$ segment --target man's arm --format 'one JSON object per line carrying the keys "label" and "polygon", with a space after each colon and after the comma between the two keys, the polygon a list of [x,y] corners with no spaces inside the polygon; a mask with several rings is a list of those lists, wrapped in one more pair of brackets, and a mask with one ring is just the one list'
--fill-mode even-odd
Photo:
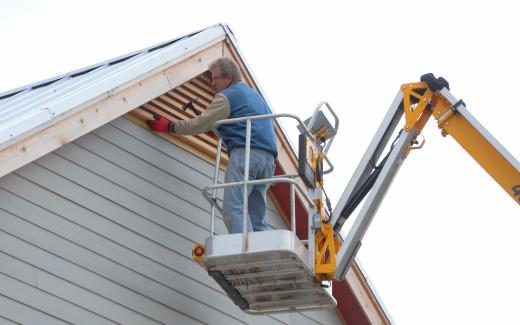
{"label": "man's arm", "polygon": [[212,126],[216,121],[228,118],[230,114],[230,107],[228,99],[222,94],[218,93],[212,103],[208,107],[206,111],[202,112],[202,114],[190,120],[181,120],[174,123],[174,133],[184,135],[193,135],[206,132],[211,131]]}

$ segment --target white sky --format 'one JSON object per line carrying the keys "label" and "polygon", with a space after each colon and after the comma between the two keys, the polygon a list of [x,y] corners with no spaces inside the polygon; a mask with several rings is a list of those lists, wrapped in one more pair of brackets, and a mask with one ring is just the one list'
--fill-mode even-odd
{"label": "white sky", "polygon": [[[417,82],[422,74],[429,72],[444,76],[450,83],[452,93],[466,102],[467,108],[518,160],[520,156],[519,127],[520,105],[517,99],[520,71],[518,37],[520,22],[514,1],[499,0],[482,2],[450,1],[294,1],[149,1],[142,2],[116,1],[0,0],[0,88],[2,92],[144,48],[220,22],[229,23],[248,62],[275,111],[296,113],[303,118],[309,116],[318,102],[326,99],[340,116],[340,132],[330,151],[336,170],[326,181],[326,189],[334,202],[339,198],[380,122],[402,83]],[[394,320],[398,324],[520,324],[520,315],[517,310],[520,287],[520,207],[449,137],[443,139],[433,120],[425,127],[426,146],[421,150],[412,152],[402,167],[379,210],[363,242],[358,258]]]}

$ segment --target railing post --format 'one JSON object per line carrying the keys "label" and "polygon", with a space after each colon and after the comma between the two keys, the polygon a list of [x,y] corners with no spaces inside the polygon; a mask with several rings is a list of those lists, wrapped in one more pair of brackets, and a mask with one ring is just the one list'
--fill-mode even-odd
{"label": "railing post", "polygon": [[[218,183],[218,179],[220,166],[220,162],[222,145],[222,138],[219,137],[217,145],[217,149],[215,165],[214,177],[213,182],[213,186],[216,186]],[[210,237],[213,237],[215,232],[215,207],[217,203],[216,200],[217,194],[217,190],[215,187],[212,191],[211,215],[210,222]]]}
{"label": "railing post", "polygon": [[292,182],[290,185],[290,203],[291,223],[291,231],[296,234],[296,225],[295,206],[295,186]]}
{"label": "railing post", "polygon": [[251,125],[251,120],[247,118],[246,125],[245,162],[244,167],[244,173],[243,196],[243,253],[246,253],[248,250],[248,193],[249,169],[250,149]]}
{"label": "railing post", "polygon": [[309,262],[309,266],[311,269],[311,271],[314,275],[315,271],[315,239],[314,235],[315,235],[313,227],[313,217],[316,209],[310,206],[307,208],[308,214],[308,240]]}

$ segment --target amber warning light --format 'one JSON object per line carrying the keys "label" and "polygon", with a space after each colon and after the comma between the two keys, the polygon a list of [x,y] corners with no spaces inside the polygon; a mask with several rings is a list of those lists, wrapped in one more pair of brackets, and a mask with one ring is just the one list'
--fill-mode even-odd
{"label": "amber warning light", "polygon": [[205,248],[204,245],[198,244],[194,244],[192,250],[192,256],[193,260],[197,262],[201,262],[202,258],[203,257],[205,252]]}

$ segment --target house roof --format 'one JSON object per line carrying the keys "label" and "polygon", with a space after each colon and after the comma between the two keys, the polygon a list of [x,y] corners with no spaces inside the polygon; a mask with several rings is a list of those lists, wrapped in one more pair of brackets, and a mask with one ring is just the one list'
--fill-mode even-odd
{"label": "house roof", "polygon": [[226,35],[224,30],[219,24],[209,28],[162,43],[125,55],[87,67],[0,94],[0,145],[38,126],[51,121],[62,114],[84,103],[100,96],[108,96],[126,83],[137,80],[167,65],[172,64],[172,60],[185,56],[196,51],[202,46],[214,39]]}
{"label": "house roof", "polygon": [[[177,118],[183,113],[179,108],[182,93],[175,93],[177,87],[196,88],[195,93],[199,96],[206,91],[207,98],[201,100],[208,102],[213,95],[210,90],[205,91],[209,82],[204,74],[209,63],[216,58],[222,56],[226,49],[232,48],[230,54],[240,61],[242,69],[246,72],[246,81],[261,91],[252,73],[240,52],[230,28],[224,24],[218,24],[181,37],[103,62],[0,94],[0,177],[131,111],[137,123],[141,123],[158,110]],[[345,282],[338,283],[336,293],[338,308],[348,322],[359,323],[368,323],[378,319],[388,320],[386,314],[362,272],[355,263]],[[280,159],[296,161],[287,141]],[[279,163],[278,168],[286,172],[288,167]],[[202,136],[200,143],[212,142]],[[284,137],[283,133],[278,125],[278,135]]]}

